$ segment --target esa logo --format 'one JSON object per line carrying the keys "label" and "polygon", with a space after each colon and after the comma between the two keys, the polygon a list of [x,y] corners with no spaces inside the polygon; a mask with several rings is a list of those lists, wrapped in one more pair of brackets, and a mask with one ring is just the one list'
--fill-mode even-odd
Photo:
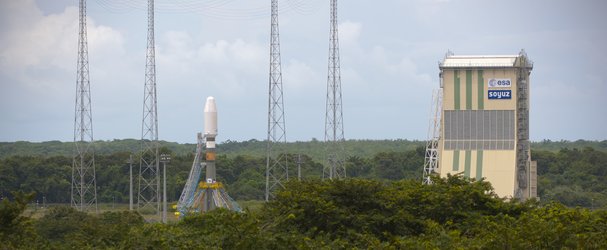
{"label": "esa logo", "polygon": [[491,78],[493,79],[489,79],[488,84],[489,87],[492,88],[509,88],[513,85],[510,84],[512,84],[510,79],[499,79]]}
{"label": "esa logo", "polygon": [[488,93],[488,99],[511,99],[511,90],[489,90]]}

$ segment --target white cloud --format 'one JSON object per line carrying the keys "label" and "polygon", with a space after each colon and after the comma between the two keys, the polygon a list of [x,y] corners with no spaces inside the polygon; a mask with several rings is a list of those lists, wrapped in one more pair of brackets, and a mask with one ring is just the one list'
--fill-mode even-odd
{"label": "white cloud", "polygon": [[290,59],[283,69],[283,80],[284,84],[288,86],[292,91],[297,91],[314,89],[324,85],[323,77],[313,68],[309,65],[304,62],[294,59]]}
{"label": "white cloud", "polygon": [[265,59],[262,53],[263,48],[257,44],[246,42],[240,39],[234,41],[218,40],[214,42],[209,42],[189,48],[189,51],[197,51],[196,57],[184,63],[188,63],[197,70],[200,77],[206,84],[210,84],[214,89],[234,98],[240,98],[246,95],[251,90],[250,81],[262,75],[265,70]]}
{"label": "white cloud", "polygon": [[238,66],[240,69],[249,71],[256,69],[261,60],[265,59],[265,48],[256,43],[246,42],[241,39],[236,39],[235,41],[231,42],[224,40],[220,40],[210,43],[206,43],[202,45],[197,49],[198,53],[198,57],[201,62],[211,64],[228,64],[232,66]]}
{"label": "white cloud", "polygon": [[355,43],[357,42],[361,33],[362,27],[361,23],[354,22],[350,21],[346,21],[340,24],[339,23],[338,28],[340,43],[346,44]]}
{"label": "white cloud", "polygon": [[[2,45],[2,49],[0,53],[3,59],[3,66],[11,67],[14,69],[22,69],[26,67],[38,65],[48,64],[65,69],[72,69],[76,51],[78,26],[78,10],[74,7],[68,7],[62,14],[43,16],[34,14],[28,18],[32,20],[31,27],[24,29],[17,27],[8,30]],[[98,52],[101,54],[110,50],[119,49],[122,43],[122,36],[116,31],[108,27],[100,26],[96,26],[88,17],[88,24],[89,49],[91,53]],[[25,13],[10,13],[6,18],[11,22],[18,22],[22,19],[21,16],[40,12],[38,10]],[[32,1],[24,1],[23,5],[29,5]],[[71,67],[67,67],[68,63]]]}
{"label": "white cloud", "polygon": [[[44,15],[33,0],[11,0],[1,2],[2,21],[10,24],[6,26],[1,26],[3,35],[0,39],[0,82],[2,89],[0,93],[1,104],[0,109],[5,115],[6,121],[0,130],[10,131],[5,136],[15,136],[9,134],[25,134],[34,138],[56,138],[63,134],[69,134],[69,124],[74,118],[69,118],[73,113],[73,92],[76,76],[78,17],[77,7],[67,7],[60,13]],[[120,65],[119,55],[124,52],[122,35],[111,28],[96,24],[89,16],[88,21],[88,32],[90,63],[102,69],[111,69],[113,65]],[[95,77],[99,71],[91,69],[91,83],[94,90],[97,83]],[[41,119],[47,120],[46,130],[35,126],[42,126]],[[21,130],[15,133],[11,133],[10,129]],[[61,132],[49,131],[60,128]],[[97,100],[93,95],[93,103]]]}
{"label": "white cloud", "polygon": [[[39,74],[35,71],[41,69],[75,72],[75,61],[77,53],[78,11],[76,7],[69,7],[59,14],[43,16],[32,1],[9,1],[10,9],[5,14],[4,19],[11,23],[17,23],[22,21],[24,16],[28,16],[30,26],[26,28],[16,25],[7,30],[5,38],[0,41],[0,69],[14,76],[24,84],[48,80],[47,75]],[[96,24],[88,17],[88,29],[89,53],[102,59],[104,55],[115,55],[115,52],[121,52],[123,41],[120,33],[108,27],[95,25]]]}
{"label": "white cloud", "polygon": [[157,53],[158,59],[158,67],[161,67],[166,74],[176,82],[180,82],[184,86],[190,86],[198,89],[203,83],[206,91],[220,92],[232,98],[241,98],[249,93],[252,89],[251,80],[262,76],[266,69],[265,48],[253,42],[247,42],[241,39],[237,39],[233,41],[219,40],[212,42],[196,41],[184,32],[171,31],[166,34]]}
{"label": "white cloud", "polygon": [[223,40],[219,40],[214,43],[207,43],[202,46],[198,49],[198,57],[206,63],[225,63],[229,61],[227,52],[229,45],[228,41]]}

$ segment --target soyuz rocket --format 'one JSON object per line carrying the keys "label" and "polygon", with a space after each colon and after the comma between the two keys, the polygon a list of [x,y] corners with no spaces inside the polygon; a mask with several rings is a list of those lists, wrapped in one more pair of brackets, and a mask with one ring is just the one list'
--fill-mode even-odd
{"label": "soyuz rocket", "polygon": [[[217,109],[214,97],[207,97],[204,108],[204,131],[197,136],[198,142],[194,162],[187,181],[185,185],[176,208],[178,211],[175,215],[182,216],[193,213],[202,213],[207,212],[216,208],[223,208],[238,212],[242,211],[239,206],[227,193],[220,182],[216,180],[216,137],[218,133],[217,118]],[[201,175],[202,168],[206,168],[204,180]],[[205,159],[204,163],[202,162],[203,154]]]}
{"label": "soyuz rocket", "polygon": [[[206,161],[206,184],[210,186],[216,183],[216,168],[215,164],[216,154],[216,141],[215,139],[218,133],[217,124],[217,111],[215,98],[211,96],[206,99],[204,110],[204,132],[206,151],[205,157]],[[205,200],[203,204],[204,211],[208,211],[215,208],[215,203],[213,199],[212,189],[206,189],[207,193],[205,196]]]}

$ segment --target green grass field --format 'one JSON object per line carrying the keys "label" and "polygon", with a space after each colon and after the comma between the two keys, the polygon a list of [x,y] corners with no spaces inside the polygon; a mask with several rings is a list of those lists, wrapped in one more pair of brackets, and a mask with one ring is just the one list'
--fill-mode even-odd
{"label": "green grass field", "polygon": [[[46,212],[50,207],[63,206],[68,206],[71,204],[65,203],[50,203],[52,204],[31,203],[23,215],[36,219],[43,217]],[[98,212],[100,213],[114,211],[125,211],[129,210],[129,204],[123,203],[98,203]],[[265,201],[257,200],[249,200],[245,201],[237,201],[237,202],[243,211],[247,211],[254,212],[259,211],[262,207]],[[174,214],[175,210],[171,207],[176,204],[174,202],[168,204],[167,218],[168,222],[177,222],[179,218]],[[148,221],[160,221],[161,217],[157,215],[142,213],[142,216]]]}

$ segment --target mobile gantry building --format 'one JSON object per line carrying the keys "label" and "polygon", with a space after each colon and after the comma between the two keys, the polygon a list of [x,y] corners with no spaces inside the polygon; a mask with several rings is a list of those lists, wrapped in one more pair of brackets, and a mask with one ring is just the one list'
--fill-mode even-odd
{"label": "mobile gantry building", "polygon": [[479,179],[484,178],[490,182],[499,196],[526,199],[537,196],[536,165],[531,162],[529,136],[529,78],[533,64],[522,50],[519,55],[477,56],[456,56],[449,52],[440,64],[440,84],[443,91],[441,122],[441,131],[439,141],[439,172],[441,176],[463,173],[465,177]]}

